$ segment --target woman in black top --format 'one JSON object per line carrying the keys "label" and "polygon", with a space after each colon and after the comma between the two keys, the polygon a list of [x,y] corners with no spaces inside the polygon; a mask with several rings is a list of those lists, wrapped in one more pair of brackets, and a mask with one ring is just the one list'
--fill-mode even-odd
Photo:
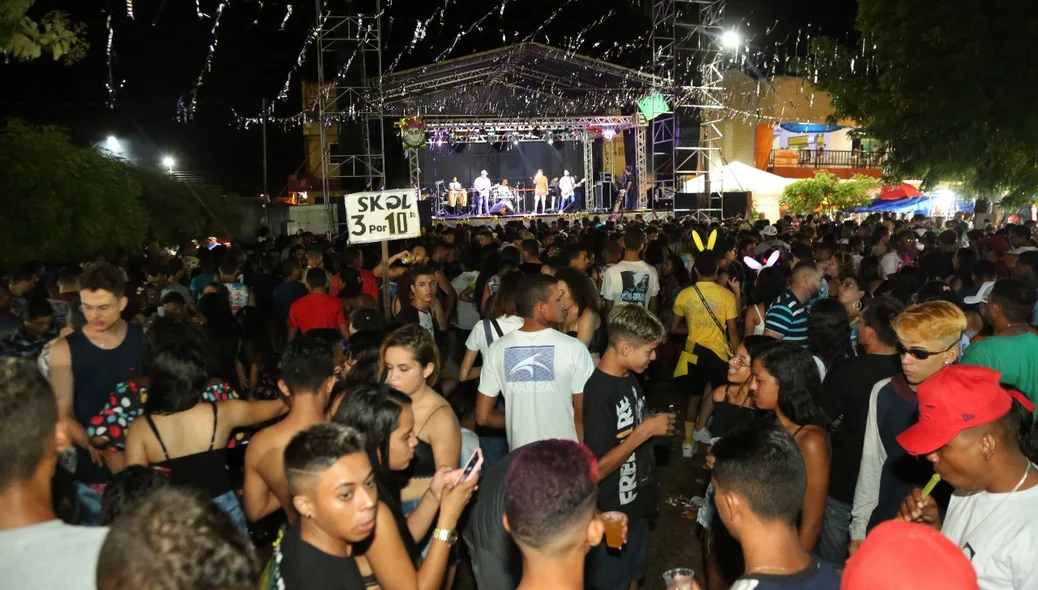
{"label": "woman in black top", "polygon": [[[355,428],[365,435],[367,452],[374,468],[379,494],[377,529],[369,544],[358,548],[358,560],[367,586],[378,586],[385,590],[439,590],[443,581],[451,546],[456,540],[457,523],[474,490],[478,478],[452,486],[460,471],[440,466],[416,510],[405,518],[400,507],[399,488],[394,484],[393,473],[406,469],[411,461],[417,441],[414,431],[415,421],[409,397],[387,386],[359,385],[347,391],[332,421]],[[428,553],[419,567],[420,554],[416,540],[425,538],[435,519],[437,525]]]}
{"label": "woman in black top", "polygon": [[608,342],[605,323],[600,316],[600,299],[593,283],[586,273],[568,266],[558,270],[554,276],[559,280],[561,303],[565,318],[559,330],[582,341],[588,348],[593,358],[597,362],[605,351]]}
{"label": "woman in black top", "polygon": [[209,378],[204,357],[198,349],[185,344],[178,344],[159,350],[149,362],[147,398],[143,400],[145,415],[132,423],[126,437],[126,457],[128,465],[154,466],[166,472],[172,484],[190,487],[203,492],[229,514],[238,526],[245,530],[245,517],[231,484],[226,465],[226,446],[232,430],[255,425],[286,413],[288,408],[283,400],[249,402],[236,399],[202,403],[202,392]]}

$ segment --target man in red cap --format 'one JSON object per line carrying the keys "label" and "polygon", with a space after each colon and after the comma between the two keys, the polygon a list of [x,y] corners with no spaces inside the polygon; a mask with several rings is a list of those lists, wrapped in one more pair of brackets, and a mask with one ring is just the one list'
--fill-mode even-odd
{"label": "man in red cap", "polygon": [[889,521],[876,527],[868,536],[855,555],[849,561],[842,574],[841,590],[916,590],[926,588],[945,590],[978,590],[977,577],[971,565],[956,546],[938,532],[924,525],[913,523]]}
{"label": "man in red cap", "polygon": [[916,488],[903,503],[900,514],[903,520],[926,524],[941,532],[960,548],[973,565],[981,590],[1032,590],[1038,587],[1038,470],[1021,447],[1021,440],[1033,454],[1032,438],[1035,433],[1031,414],[1036,408],[1020,392],[1003,388],[999,383],[1000,373],[983,367],[960,365],[946,368],[918,386],[920,420],[897,438],[900,445],[912,455],[925,455],[939,475],[956,489],[943,520],[935,502]]}

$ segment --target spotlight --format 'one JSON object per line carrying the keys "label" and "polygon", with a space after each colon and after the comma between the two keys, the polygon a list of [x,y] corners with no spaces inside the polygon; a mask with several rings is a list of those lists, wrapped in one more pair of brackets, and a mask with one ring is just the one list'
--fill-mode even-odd
{"label": "spotlight", "polygon": [[614,129],[610,128],[606,128],[608,129],[604,129],[602,135],[605,140],[610,141],[614,138],[616,133]]}
{"label": "spotlight", "polygon": [[728,30],[723,33],[720,40],[722,46],[728,49],[736,49],[741,45],[742,41],[740,34],[734,30]]}

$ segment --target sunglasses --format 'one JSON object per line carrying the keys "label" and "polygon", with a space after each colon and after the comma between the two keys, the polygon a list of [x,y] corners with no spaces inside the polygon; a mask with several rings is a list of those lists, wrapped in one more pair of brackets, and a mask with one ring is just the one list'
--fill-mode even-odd
{"label": "sunglasses", "polygon": [[958,345],[960,343],[956,342],[942,350],[933,352],[921,349],[914,348],[910,349],[905,347],[900,341],[896,345],[896,350],[899,355],[909,354],[919,360],[925,360],[934,355],[943,353]]}

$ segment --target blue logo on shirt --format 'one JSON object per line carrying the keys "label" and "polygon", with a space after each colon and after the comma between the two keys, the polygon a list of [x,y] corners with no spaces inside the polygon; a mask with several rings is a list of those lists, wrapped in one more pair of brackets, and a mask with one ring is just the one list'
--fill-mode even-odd
{"label": "blue logo on shirt", "polygon": [[524,346],[507,348],[504,353],[504,363],[506,382],[526,382],[555,381],[554,360],[554,345],[545,346]]}

